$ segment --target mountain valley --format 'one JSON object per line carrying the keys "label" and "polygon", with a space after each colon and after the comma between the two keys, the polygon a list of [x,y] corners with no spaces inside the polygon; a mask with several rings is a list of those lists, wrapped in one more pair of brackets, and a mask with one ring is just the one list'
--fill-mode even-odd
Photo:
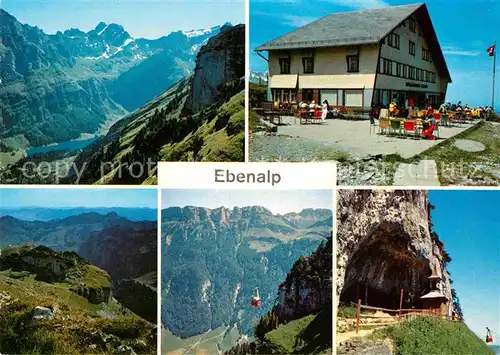
{"label": "mountain valley", "polygon": [[[19,23],[15,17],[1,9],[0,17],[3,36],[0,51],[2,82],[0,93],[3,115],[0,125],[0,179],[3,183],[92,183],[156,183],[156,161],[161,160],[202,160],[231,161],[243,160],[244,108],[244,91],[244,25],[233,26],[229,23],[202,30],[178,31],[157,39],[133,38],[121,25],[100,23],[93,30],[86,32],[76,29],[49,35],[38,28]],[[130,166],[135,163],[141,166],[140,174]],[[42,163],[46,164],[44,172],[37,169]]]}
{"label": "mountain valley", "polygon": [[[260,318],[280,302],[276,292],[297,259],[310,254],[332,237],[332,211],[322,209],[307,209],[300,212],[277,215],[262,206],[253,206],[229,209],[223,207],[212,209],[200,207],[169,207],[162,211],[162,260],[166,260],[162,266],[162,339],[168,338],[173,346],[162,349],[166,351],[175,351],[174,347],[187,346],[181,339],[199,339],[198,343],[213,337],[213,345],[220,351],[227,351],[233,346],[240,335],[253,337],[254,329]],[[262,302],[261,308],[250,307],[250,301],[256,287],[259,291]]]}

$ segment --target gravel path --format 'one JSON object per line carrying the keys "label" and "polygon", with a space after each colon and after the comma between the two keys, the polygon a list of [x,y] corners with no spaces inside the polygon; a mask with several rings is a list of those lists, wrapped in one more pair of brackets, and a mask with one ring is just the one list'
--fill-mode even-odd
{"label": "gravel path", "polygon": [[288,162],[306,162],[319,160],[323,161],[328,160],[323,158],[331,153],[332,158],[337,154],[341,155],[342,151],[335,145],[316,141],[311,139],[285,136],[280,136],[268,135],[264,136],[260,135],[254,135],[251,139],[250,143],[251,147],[249,154],[250,161],[255,162],[267,162],[271,161]]}

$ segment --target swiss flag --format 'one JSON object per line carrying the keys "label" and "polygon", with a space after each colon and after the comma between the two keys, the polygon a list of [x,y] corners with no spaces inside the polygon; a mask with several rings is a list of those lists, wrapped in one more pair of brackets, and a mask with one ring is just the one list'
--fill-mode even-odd
{"label": "swiss flag", "polygon": [[490,46],[487,50],[487,51],[489,55],[490,56],[494,56],[495,54],[495,45]]}

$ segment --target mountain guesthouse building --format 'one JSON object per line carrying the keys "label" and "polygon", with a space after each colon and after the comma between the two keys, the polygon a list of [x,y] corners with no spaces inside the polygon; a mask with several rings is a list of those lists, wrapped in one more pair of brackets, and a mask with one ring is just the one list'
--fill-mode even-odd
{"label": "mountain guesthouse building", "polygon": [[[413,101],[415,106],[422,107],[426,101],[434,105],[444,102],[448,83],[451,83],[451,78],[426,5],[422,4],[409,5],[331,14],[254,49],[259,55],[268,61],[268,99],[277,102],[298,102],[315,100],[318,104],[327,98],[329,105],[368,110],[374,105],[386,107],[395,96],[399,105]],[[267,59],[261,52],[268,52]]]}

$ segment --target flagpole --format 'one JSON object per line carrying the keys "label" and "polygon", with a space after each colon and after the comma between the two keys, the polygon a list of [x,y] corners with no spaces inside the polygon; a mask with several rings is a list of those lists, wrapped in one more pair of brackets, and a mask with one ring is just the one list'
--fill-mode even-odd
{"label": "flagpole", "polygon": [[497,49],[496,45],[497,43],[495,40],[494,46],[494,50],[493,67],[493,71],[492,90],[492,108],[493,112],[495,112],[495,108],[494,104],[495,98],[495,79],[496,65],[496,61]]}

